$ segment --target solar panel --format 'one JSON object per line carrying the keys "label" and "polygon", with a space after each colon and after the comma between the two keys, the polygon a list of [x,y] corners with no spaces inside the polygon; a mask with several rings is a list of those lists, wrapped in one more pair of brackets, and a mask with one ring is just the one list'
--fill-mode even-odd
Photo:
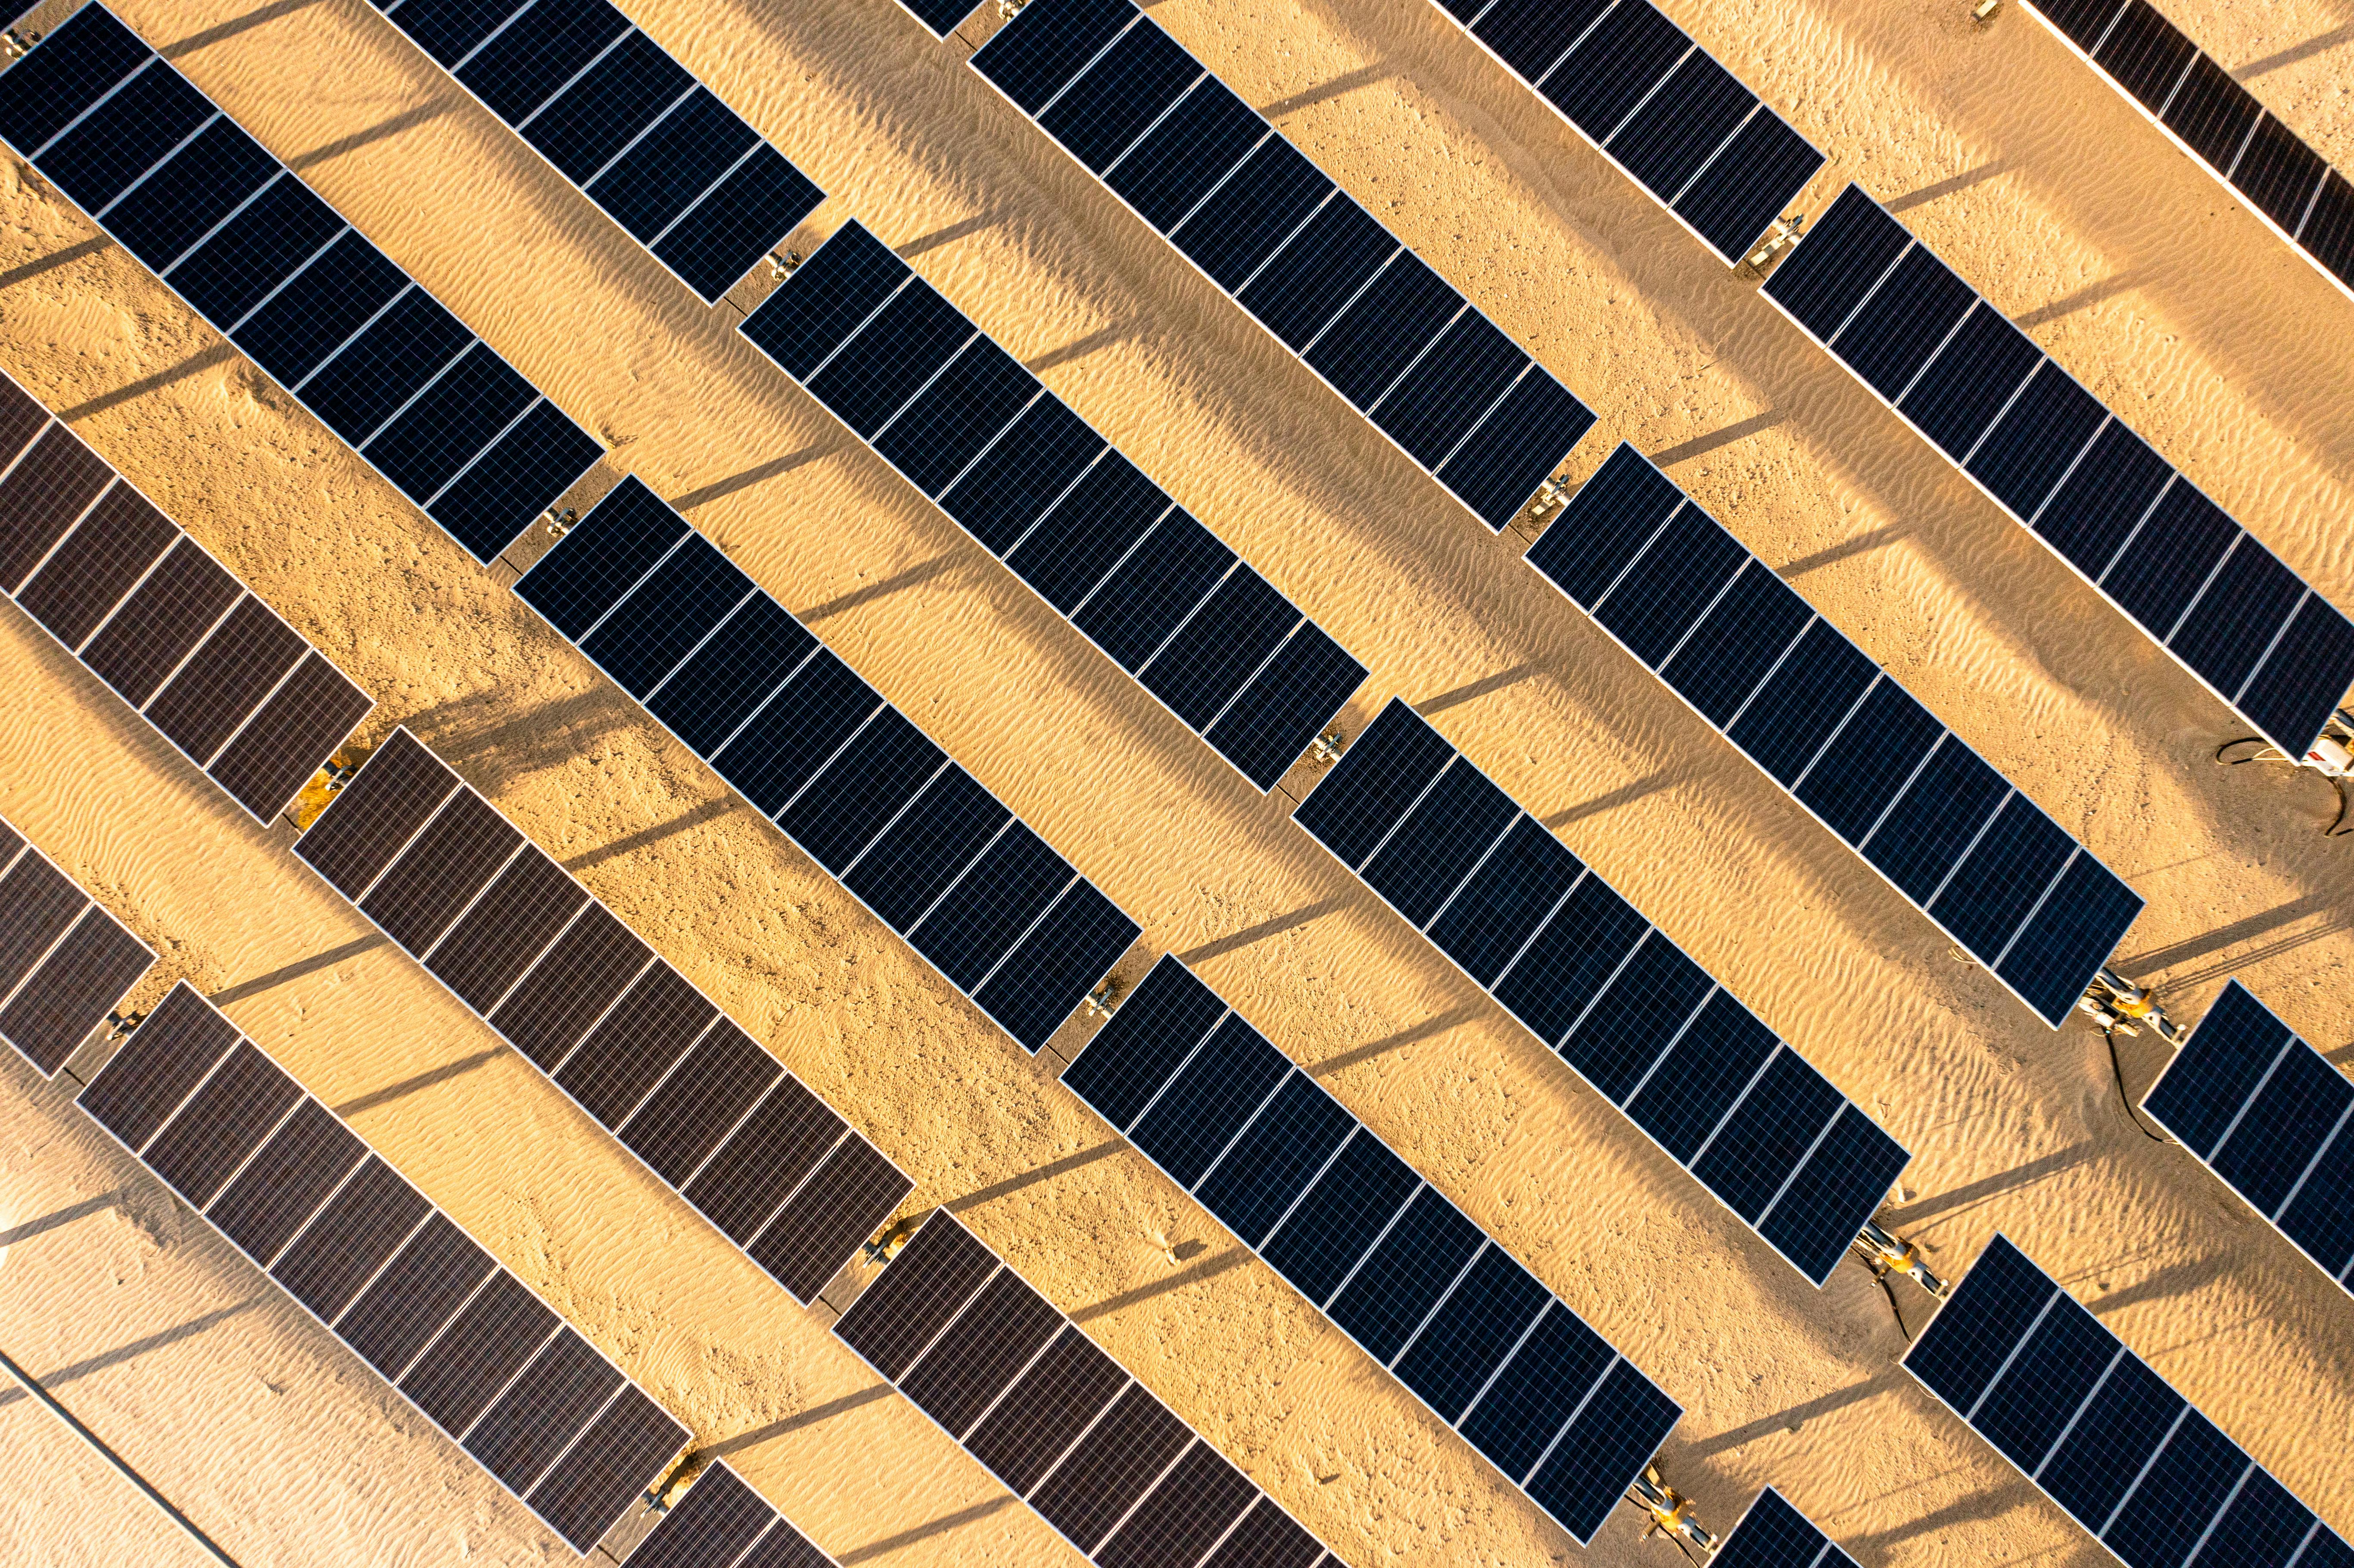
{"label": "solar panel", "polygon": [[1033,0],[970,58],[983,77],[1492,530],[1508,524],[1595,421],[1588,409],[1171,37],[1129,0]]}
{"label": "solar panel", "polygon": [[[477,1457],[520,1499],[577,1551],[587,1553],[681,1452],[690,1436],[586,1340],[555,1326],[555,1314],[476,1245],[182,980],[83,1090],[79,1101],[100,1125],[170,1185],[323,1324]],[[563,1378],[518,1379],[503,1398],[504,1425],[468,1415],[452,1422],[449,1404],[421,1397],[402,1376],[424,1347],[443,1364],[493,1365],[517,1359],[497,1340],[521,1319],[543,1363],[560,1361]],[[504,1299],[530,1310],[492,1314],[473,1308]]]}
{"label": "solar panel", "polygon": [[154,964],[154,954],[106,910],[89,898],[70,877],[5,823],[0,821],[0,1039],[5,1039],[45,1076],[53,1076]]}
{"label": "solar panel", "polygon": [[631,1568],[829,1568],[833,1561],[801,1536],[780,1514],[721,1461],[705,1469],[627,1559]]}
{"label": "solar panel", "polygon": [[599,445],[98,3],[83,6],[0,76],[0,137],[476,558],[486,563],[600,458]]}
{"label": "solar panel", "polygon": [[373,702],[257,598],[243,592],[217,563],[5,373],[0,373],[0,493],[40,466],[51,470],[41,492],[55,494],[55,470],[69,467],[74,478],[66,504],[12,518],[9,553],[16,566],[4,585],[22,609],[110,686],[260,822],[270,822],[367,715]]}
{"label": "solar panel", "polygon": [[378,748],[293,846],[296,853],[570,1097],[804,1304],[894,1212],[913,1183],[757,1045],[403,726]]}
{"label": "solar panel", "polygon": [[2354,186],[2239,83],[2232,70],[2203,52],[2145,0],[2032,0],[2028,8],[2080,57],[2094,66],[2168,137],[2238,195],[2244,205],[2342,290],[2354,293]]}
{"label": "solar panel", "polygon": [[2340,1286],[2354,1291],[2354,1085],[2327,1058],[2290,1029],[2233,979],[2144,1098],[2143,1109]]}
{"label": "solar panel", "polygon": [[1850,184],[1766,282],[1764,294],[2253,727],[2292,758],[2303,758],[2354,680],[2354,624],[2155,451],[1861,190]]}
{"label": "solar panel", "polygon": [[1622,443],[1526,555],[1533,566],[2053,1028],[2061,1024],[2140,910],[2144,900],[2080,845],[1636,450]]}
{"label": "solar panel", "polygon": [[373,0],[391,22],[708,305],[715,302],[824,199],[822,192],[656,43],[604,0],[541,4],[535,0]]}
{"label": "solar panel", "polygon": [[854,219],[828,238],[738,328],[743,334],[1263,792],[1271,789],[1362,682],[1364,668]]}
{"label": "solar panel", "polygon": [[[1157,962],[1061,1077],[1140,1152],[1200,1201],[1240,1238],[1583,1544],[1588,1541],[1671,1430],[1681,1408],[1576,1319],[1556,1297],[1198,979],[1172,954]],[[1541,1380],[1513,1355],[1541,1315],[1562,1319],[1558,1331],[1590,1349],[1584,1379]],[[1543,1394],[1497,1421],[1495,1391],[1525,1384]],[[1609,1431],[1594,1426],[1607,1409]]]}
{"label": "solar panel", "polygon": [[1586,0],[1568,5],[1554,0],[1436,0],[1444,12],[1730,266],[1796,197],[1824,163],[1825,156],[1647,0]]}
{"label": "solar panel", "polygon": [[1109,1568],[1185,1563],[1205,1568],[1328,1568],[1338,1563],[1298,1522],[1220,1456],[944,1210],[935,1210],[834,1326],[838,1336],[1093,1563]]}
{"label": "solar panel", "polygon": [[1903,1149],[1504,793],[1401,699],[1394,699],[1294,813],[1295,820],[1697,1180],[1812,1282],[1821,1285],[1908,1161]]}
{"label": "solar panel", "polygon": [[1906,1352],[1903,1365],[1928,1389],[2130,1568],[2341,1568],[2354,1560],[2351,1549],[2006,1238],[1999,1234]]}
{"label": "solar panel", "polygon": [[590,510],[514,586],[516,592],[750,803],[1029,1052],[1036,1053],[1138,937],[1138,927],[645,485],[632,476]]}
{"label": "solar panel", "polygon": [[1857,1568],[1853,1558],[1828,1538],[1775,1489],[1768,1486],[1710,1559],[1715,1568]]}

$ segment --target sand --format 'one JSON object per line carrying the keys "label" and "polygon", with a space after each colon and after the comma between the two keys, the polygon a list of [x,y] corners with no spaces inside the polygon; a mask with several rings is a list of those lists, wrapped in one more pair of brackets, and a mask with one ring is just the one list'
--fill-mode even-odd
{"label": "sand", "polygon": [[[1177,950],[1687,1407],[1663,1454],[1710,1524],[1778,1485],[1866,1563],[2094,1563],[2106,1559],[1893,1364],[1904,1341],[1859,1267],[1817,1292],[358,1],[142,0],[121,12],[1143,923],[1150,950]],[[2354,1530],[2354,1321],[2343,1295],[2180,1152],[2144,1139],[2123,1117],[2098,1034],[2052,1032],[1971,968],[1925,922],[886,0],[633,0],[631,13],[832,194],[798,244],[857,216],[923,271],[1372,668],[1348,724],[1403,693],[1916,1155],[1894,1215],[1949,1273],[2002,1229],[2340,1530]],[[916,1177],[914,1205],[949,1204],[1119,1358],[1359,1568],[1375,1563],[1660,1562],[1623,1509],[1584,1553],[121,251],[21,173],[0,188],[0,359]],[[2171,664],[1421,0],[1165,0],[1153,12],[1603,416],[1573,467],[1632,440],[2149,899],[2120,952],[2194,1017],[2231,972],[2330,1052],[2348,942],[2346,853],[2314,776],[2210,766],[2232,721]],[[169,969],[235,989],[292,969],[228,1010],[752,1482],[844,1561],[1063,1563],[1070,1552],[17,616],[0,611],[0,808],[144,934],[170,938]],[[1813,201],[1853,175],[2342,606],[2351,603],[2338,394],[2353,323],[2342,298],[2191,168],[2030,21],[1979,32],[1942,6],[1670,7],[1834,155]],[[250,1529],[313,1561],[312,1512],[290,1497],[256,1499]],[[345,1445],[321,1469],[355,1491],[383,1467]],[[402,1427],[373,1440],[464,1470],[430,1434]],[[2124,1044],[2137,1097],[2163,1063],[2147,1041]],[[2083,178],[2084,138],[2113,124],[2119,151]],[[305,1351],[364,1386],[367,1374],[320,1335]]]}

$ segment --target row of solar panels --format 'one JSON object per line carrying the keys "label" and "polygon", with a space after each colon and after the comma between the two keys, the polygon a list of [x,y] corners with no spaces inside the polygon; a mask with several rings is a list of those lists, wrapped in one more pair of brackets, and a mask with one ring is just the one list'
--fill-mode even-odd
{"label": "row of solar panels", "polygon": [[0,821],[0,1035],[46,1077],[54,1075],[155,961],[152,950],[51,861],[5,823]]}
{"label": "row of solar panels", "polygon": [[373,701],[15,381],[0,372],[0,589],[259,821],[273,820],[369,713]]}

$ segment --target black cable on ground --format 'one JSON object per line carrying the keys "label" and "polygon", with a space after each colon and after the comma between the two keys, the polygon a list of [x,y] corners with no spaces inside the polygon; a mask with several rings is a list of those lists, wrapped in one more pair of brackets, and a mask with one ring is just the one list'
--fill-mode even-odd
{"label": "black cable on ground", "polygon": [[2112,1062],[2113,1076],[2122,1103],[2125,1107],[2129,1120],[2146,1138],[2162,1144],[2172,1144],[2175,1140],[2159,1133],[2152,1132],[2141,1119],[2137,1110],[2133,1104],[2123,1082],[2121,1062],[2115,1044],[2115,1031],[2105,1027],[2103,1031]]}

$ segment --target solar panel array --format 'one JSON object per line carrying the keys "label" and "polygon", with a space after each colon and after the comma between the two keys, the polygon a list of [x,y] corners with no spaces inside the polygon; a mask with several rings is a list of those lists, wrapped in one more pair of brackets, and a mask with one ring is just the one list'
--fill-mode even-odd
{"label": "solar panel array", "polygon": [[832,1560],[811,1543],[723,1462],[708,1467],[625,1559],[630,1568],[835,1568]]}
{"label": "solar panel array", "polygon": [[2354,1551],[2004,1237],[1998,1235],[1906,1353],[1905,1368],[2129,1568],[2349,1568]]}
{"label": "solar panel array", "polygon": [[2233,979],[2147,1095],[2142,1108],[2340,1286],[2354,1289],[2354,1084]]}
{"label": "solar panel array", "polygon": [[372,0],[387,17],[703,301],[712,304],[823,200],[823,193],[619,9],[599,0]]}
{"label": "solar panel array", "polygon": [[1622,443],[1527,554],[1527,560],[2055,1029],[2139,913],[2144,900],[2014,787],[1636,450]]}
{"label": "solar panel array", "polygon": [[516,593],[1028,1051],[1036,1052],[1137,938],[1140,927],[634,476],[595,506],[515,584]]}
{"label": "solar panel array", "polygon": [[1814,1284],[1820,1286],[1882,1202],[1909,1158],[1903,1149],[1455,748],[1401,699],[1394,699],[1294,813],[1296,820],[1373,891]]}
{"label": "solar panel array", "polygon": [[269,823],[336,751],[374,705],[371,699],[4,372],[0,374],[0,586],[26,612],[258,821]]}
{"label": "solar panel array", "polygon": [[1993,498],[2267,738],[2294,758],[2303,757],[2354,680],[2354,625],[2158,454],[1858,186],[1850,184],[1765,285],[1764,293]]}
{"label": "solar panel array", "polygon": [[842,1340],[1099,1568],[1338,1568],[1339,1562],[1278,1504],[1199,1436],[945,1210],[935,1211],[834,1327]]}
{"label": "solar panel array", "polygon": [[588,1552],[682,1451],[691,1435],[579,1335],[183,980],[178,983],[79,1096],[83,1109],[578,1552]]}
{"label": "solar panel array", "polygon": [[1790,204],[1825,162],[1825,156],[1648,0],[1435,0],[1447,13],[1624,173],[1641,185],[1728,264],[1738,263],[1753,240]]}
{"label": "solar panel array", "polygon": [[799,1300],[811,1301],[912,1188],[908,1179],[439,759],[403,727],[377,749],[294,846],[294,853]]}
{"label": "solar panel array", "polygon": [[1587,1542],[1676,1425],[1681,1407],[1171,954],[1159,961],[1063,1075],[1061,1080],[1223,1224],[1581,1543]]}
{"label": "solar panel array", "polygon": [[1461,295],[1129,0],[1034,0],[971,58],[977,70],[1462,503],[1495,530],[1508,524],[1595,421],[1593,414]]}
{"label": "solar panel array", "polygon": [[155,962],[154,953],[23,836],[0,821],[0,1034],[45,1076],[52,1076]]}
{"label": "solar panel array", "polygon": [[1712,1568],[1857,1568],[1853,1558],[1833,1542],[1776,1490],[1768,1487],[1710,1559]]}
{"label": "solar panel array", "polygon": [[740,325],[750,340],[1261,790],[1270,789],[1363,680],[1364,668],[862,226],[852,220],[830,238]]}
{"label": "solar panel array", "polygon": [[0,76],[0,137],[464,547],[486,563],[600,458],[599,444],[117,19],[96,2],[83,7]]}
{"label": "solar panel array", "polygon": [[2145,0],[2031,0],[2029,8],[2127,94],[2147,114],[2342,288],[2354,288],[2354,186],[2236,80],[2231,70],[2205,54]]}

